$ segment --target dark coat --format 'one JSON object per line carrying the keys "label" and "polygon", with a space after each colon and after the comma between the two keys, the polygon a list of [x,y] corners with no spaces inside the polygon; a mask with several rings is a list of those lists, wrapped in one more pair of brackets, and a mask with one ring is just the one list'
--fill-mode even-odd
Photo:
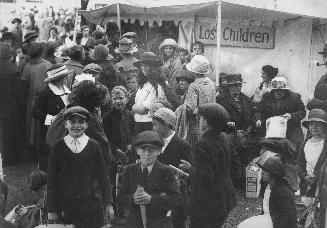
{"label": "dark coat", "polygon": [[307,106],[308,110],[311,110],[315,108],[320,108],[326,111],[327,113],[327,74],[326,74],[322,76],[315,87],[314,94],[314,98],[308,102]]}
{"label": "dark coat", "polygon": [[189,210],[189,215],[193,217],[200,217],[198,218],[213,220],[219,223],[225,220],[228,214],[235,205],[236,201],[235,194],[230,174],[231,156],[231,151],[232,149],[225,133],[219,133],[214,130],[209,130],[203,134],[199,141],[195,144],[194,153],[194,169],[190,174],[192,182],[191,185],[191,204]]}
{"label": "dark coat", "polygon": [[[159,162],[156,161],[149,176],[148,184],[145,191],[152,196],[151,203],[146,206],[147,214],[148,228],[173,228],[171,218],[166,216],[167,212],[181,203],[182,198],[176,177],[173,170]],[[125,228],[143,228],[141,214],[139,205],[136,205],[133,200],[133,195],[139,185],[143,186],[144,184],[142,173],[141,165],[140,163],[127,166],[122,178],[122,183],[118,198],[123,208],[131,209],[126,220]]]}
{"label": "dark coat", "polygon": [[321,167],[319,174],[318,181],[319,198],[320,202],[320,226],[318,227],[322,228],[326,228],[327,221],[326,219],[327,203],[326,198],[327,200],[327,160],[325,160]]}
{"label": "dark coat", "polygon": [[[306,162],[307,164],[305,157],[304,149],[306,142],[312,137],[308,137],[302,144],[299,151],[298,160],[298,174],[300,178],[301,182],[300,185],[301,193],[305,194],[306,192],[307,187],[305,183],[304,179],[307,174],[306,167]],[[327,157],[327,140],[325,140],[323,147],[323,149],[317,162],[314,171],[314,175],[316,181],[318,178],[319,172],[323,163],[326,161]],[[312,198],[315,194],[316,187],[314,187],[308,192],[308,196],[312,196]],[[314,183],[314,186],[316,186],[316,183]]]}
{"label": "dark coat", "polygon": [[229,94],[224,97],[217,97],[216,102],[222,105],[228,112],[230,116],[230,120],[231,122],[235,122],[236,126],[237,129],[247,131],[249,127],[253,127],[254,123],[254,108],[251,99],[244,94],[240,92],[239,99],[239,104],[236,102],[234,100]]}
{"label": "dark coat", "polygon": [[94,60],[93,62],[99,65],[102,69],[102,71],[98,80],[101,83],[107,87],[110,92],[111,92],[112,88],[118,85],[120,85],[121,82],[118,71],[112,63],[108,60]]}
{"label": "dark coat", "polygon": [[191,157],[191,150],[190,145],[176,134],[175,134],[163,152],[158,156],[158,160],[162,163],[168,165],[172,165],[178,168],[181,163],[181,159],[188,161],[190,161]]}
{"label": "dark coat", "polygon": [[49,87],[48,87],[43,90],[37,94],[37,97],[35,102],[32,108],[32,117],[38,120],[43,124],[48,114],[54,116],[60,113],[61,110],[65,108],[65,105],[60,96],[54,94]]}
{"label": "dark coat", "polygon": [[269,200],[269,209],[273,224],[273,228],[297,228],[297,214],[295,202],[295,197],[294,193],[285,182],[281,181],[276,181],[272,187]]}
{"label": "dark coat", "polygon": [[301,95],[287,90],[285,97],[279,100],[276,99],[273,94],[273,91],[264,94],[262,100],[258,106],[256,116],[256,120],[262,120],[262,130],[265,134],[266,119],[275,116],[280,116],[288,113],[291,115],[291,119],[288,122],[287,127],[286,138],[295,144],[297,148],[300,146],[304,138],[303,132],[301,126],[301,121],[306,115],[305,107],[301,99]]}

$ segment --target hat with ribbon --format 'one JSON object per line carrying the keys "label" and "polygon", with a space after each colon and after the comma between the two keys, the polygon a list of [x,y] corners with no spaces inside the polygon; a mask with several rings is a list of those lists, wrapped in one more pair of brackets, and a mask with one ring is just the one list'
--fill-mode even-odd
{"label": "hat with ribbon", "polygon": [[287,80],[283,77],[276,77],[272,79],[271,84],[271,90],[288,90],[292,89],[287,85]]}
{"label": "hat with ribbon", "polygon": [[124,38],[133,39],[135,39],[137,38],[137,34],[134,32],[127,32],[121,36]]}
{"label": "hat with ribbon", "polygon": [[190,71],[191,72],[199,74],[208,74],[210,71],[210,63],[208,59],[205,56],[201,55],[197,55],[192,58],[191,62],[186,65],[186,69]]}
{"label": "hat with ribbon", "polygon": [[317,53],[322,54],[324,54],[322,55],[327,54],[327,43],[326,43],[322,51]]}
{"label": "hat with ribbon", "polygon": [[152,52],[143,52],[140,56],[140,60],[137,61],[133,63],[134,66],[138,68],[142,67],[141,66],[141,64],[147,64],[155,66],[161,66],[161,61],[159,60],[158,59],[157,55]]}
{"label": "hat with ribbon", "polygon": [[43,81],[46,82],[50,82],[55,80],[66,76],[72,72],[68,70],[66,65],[62,64],[55,64],[53,65],[47,69],[47,78]]}
{"label": "hat with ribbon", "polygon": [[326,124],[327,124],[327,113],[322,109],[312,109],[309,113],[308,117],[307,119],[303,121],[302,125],[307,128],[308,128],[310,122],[320,122]]}
{"label": "hat with ribbon", "polygon": [[115,49],[116,54],[117,53],[126,54],[131,54],[136,52],[139,50],[134,46],[133,45],[133,41],[127,38],[123,38],[121,39],[120,39],[119,43],[119,47]]}
{"label": "hat with ribbon", "polygon": [[24,35],[24,42],[22,43],[27,43],[28,42],[32,39],[34,38],[38,38],[38,36],[37,32],[33,31],[29,32],[28,33]]}

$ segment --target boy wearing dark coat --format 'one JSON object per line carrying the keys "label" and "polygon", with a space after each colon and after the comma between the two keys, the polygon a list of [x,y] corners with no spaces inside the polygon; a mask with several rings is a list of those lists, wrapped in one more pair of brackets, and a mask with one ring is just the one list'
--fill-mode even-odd
{"label": "boy wearing dark coat", "polygon": [[157,157],[161,153],[161,149],[164,145],[164,141],[159,134],[153,131],[146,131],[138,134],[135,138],[133,144],[140,158],[140,163],[127,166],[122,178],[122,183],[119,195],[119,200],[124,208],[128,208],[130,211],[127,217],[125,228],[143,228],[144,223],[146,223],[148,228],[173,228],[172,222],[168,212],[169,211],[181,203],[181,195],[177,180],[173,170],[157,161]]}

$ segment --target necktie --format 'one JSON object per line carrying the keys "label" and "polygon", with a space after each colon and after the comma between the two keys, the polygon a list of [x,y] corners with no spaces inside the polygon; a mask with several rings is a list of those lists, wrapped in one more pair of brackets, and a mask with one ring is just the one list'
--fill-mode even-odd
{"label": "necktie", "polygon": [[148,175],[149,175],[147,167],[143,168],[143,177],[144,185],[144,189],[147,189],[148,179]]}
{"label": "necktie", "polygon": [[80,152],[78,151],[80,147],[80,141],[79,143],[78,139],[75,138],[72,142],[71,144],[73,145],[74,152]]}

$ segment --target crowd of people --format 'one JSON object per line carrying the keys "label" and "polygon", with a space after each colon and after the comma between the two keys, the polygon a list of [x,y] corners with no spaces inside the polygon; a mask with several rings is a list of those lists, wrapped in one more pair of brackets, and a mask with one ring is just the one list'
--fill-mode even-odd
{"label": "crowd of people", "polygon": [[[4,227],[33,227],[43,223],[56,223],[73,224],[78,228],[101,227],[105,224],[123,222],[124,227],[140,227],[211,228],[223,225],[229,213],[236,206],[235,189],[245,190],[245,169],[250,164],[257,164],[262,170],[263,214],[241,222],[240,228],[251,227],[296,228],[298,223],[295,202],[295,192],[300,189],[301,196],[310,197],[320,200],[320,217],[317,212],[313,217],[322,228],[326,222],[326,192],[327,153],[326,148],[327,112],[326,75],[317,83],[314,96],[305,107],[300,94],[291,91],[286,78],[278,75],[278,68],[268,65],[262,66],[262,80],[251,98],[242,92],[243,79],[241,74],[220,73],[218,89],[207,75],[212,69],[211,63],[205,56],[205,46],[199,41],[194,42],[189,50],[178,46],[173,25],[167,21],[163,29],[157,26],[153,28],[154,34],[148,43],[144,43],[143,36],[130,26],[121,31],[115,22],[108,22],[105,27],[84,24],[74,38],[72,33],[73,19],[68,17],[62,25],[56,24],[23,32],[21,18],[14,18],[12,22],[14,30],[2,30],[0,49],[0,112],[3,147],[1,153],[3,165],[11,165],[33,157],[38,163],[38,170],[29,177],[31,190],[38,192],[41,198],[36,207],[26,209],[14,208],[14,212],[18,212],[18,218],[3,218]],[[5,183],[0,181],[0,205],[4,205],[8,190]],[[327,65],[327,45],[321,53]],[[38,213],[38,219],[31,220],[23,219]],[[303,134],[302,126],[308,129],[307,137]],[[306,120],[306,107],[310,112]]]}

